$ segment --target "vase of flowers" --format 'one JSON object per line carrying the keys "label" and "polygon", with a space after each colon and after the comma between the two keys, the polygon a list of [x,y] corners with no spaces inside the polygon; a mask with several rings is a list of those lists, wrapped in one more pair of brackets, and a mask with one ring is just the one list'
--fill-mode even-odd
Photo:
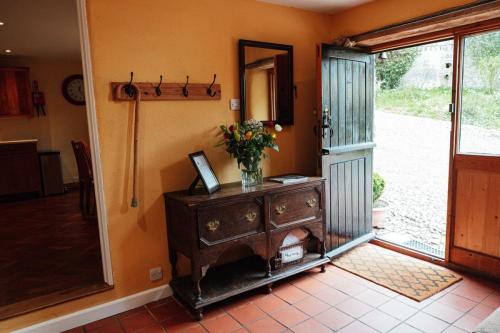
{"label": "vase of flowers", "polygon": [[262,184],[263,178],[261,161],[268,156],[264,151],[265,148],[270,148],[279,151],[279,147],[276,143],[276,132],[280,132],[282,129],[280,125],[274,125],[274,132],[263,126],[262,122],[254,120],[248,120],[241,123],[236,123],[230,126],[222,125],[220,127],[223,138],[217,146],[225,146],[229,155],[237,160],[238,167],[241,171],[242,187],[249,187]]}

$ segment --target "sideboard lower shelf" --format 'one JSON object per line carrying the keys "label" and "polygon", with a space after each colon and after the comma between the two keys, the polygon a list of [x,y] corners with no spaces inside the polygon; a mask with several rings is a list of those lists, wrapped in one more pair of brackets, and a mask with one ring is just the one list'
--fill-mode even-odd
{"label": "sideboard lower shelf", "polygon": [[194,309],[199,309],[208,305],[231,297],[241,293],[272,284],[272,283],[296,274],[325,264],[329,262],[329,258],[325,257],[321,258],[321,255],[316,253],[306,254],[302,262],[285,268],[273,271],[271,277],[265,277],[264,268],[264,263],[257,257],[252,257],[218,267],[216,269],[209,271],[201,282],[201,300],[197,301],[192,286],[193,283],[190,276],[182,277],[171,281],[171,286],[176,297]]}
{"label": "sideboard lower shelf", "polygon": [[[326,227],[325,192],[325,179],[310,176],[307,181],[295,184],[280,184],[267,181],[253,188],[242,188],[240,183],[224,184],[221,190],[212,194],[196,193],[192,195],[187,191],[164,193],[165,201],[169,257],[172,270],[170,284],[177,298],[186,305],[198,320],[202,319],[205,306],[253,289],[266,286],[270,289],[273,282],[318,266],[322,266],[322,272],[329,259],[325,256]],[[279,254],[286,237],[295,231],[307,237],[300,242],[305,250],[306,256],[297,263],[290,262],[286,268],[279,269],[281,261]],[[177,270],[178,258],[181,255],[190,260],[191,274],[185,277],[180,277]],[[235,258],[231,258],[232,263],[217,265],[224,255],[236,249]],[[238,253],[238,249],[244,249],[248,252]],[[251,252],[253,256],[243,259]]]}

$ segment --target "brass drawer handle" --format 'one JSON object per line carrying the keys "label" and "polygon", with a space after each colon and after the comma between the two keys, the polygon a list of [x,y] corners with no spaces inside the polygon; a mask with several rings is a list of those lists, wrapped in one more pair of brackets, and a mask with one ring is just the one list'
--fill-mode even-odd
{"label": "brass drawer handle", "polygon": [[281,205],[280,205],[275,208],[275,212],[279,215],[283,214],[286,210],[286,206],[287,205],[283,204]]}
{"label": "brass drawer handle", "polygon": [[249,211],[245,216],[247,221],[250,222],[256,221],[255,220],[257,216],[257,214],[253,211]]}
{"label": "brass drawer handle", "polygon": [[311,208],[315,207],[317,203],[317,201],[314,197],[313,199],[310,199],[306,201],[307,206]]}
{"label": "brass drawer handle", "polygon": [[209,232],[215,232],[218,228],[220,225],[220,221],[216,220],[211,220],[207,222],[206,227]]}

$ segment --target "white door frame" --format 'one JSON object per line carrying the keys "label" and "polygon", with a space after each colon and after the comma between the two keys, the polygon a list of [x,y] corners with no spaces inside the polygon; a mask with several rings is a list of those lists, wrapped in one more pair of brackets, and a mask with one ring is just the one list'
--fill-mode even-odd
{"label": "white door frame", "polygon": [[108,224],[107,211],[105,201],[103,180],[101,164],[98,127],[97,121],[95,97],[94,92],[91,53],[86,6],[87,0],[76,0],[78,16],[83,73],[86,104],[86,108],[90,142],[94,180],[96,203],[100,242],[104,281],[109,285],[113,285],[113,278],[108,231]]}

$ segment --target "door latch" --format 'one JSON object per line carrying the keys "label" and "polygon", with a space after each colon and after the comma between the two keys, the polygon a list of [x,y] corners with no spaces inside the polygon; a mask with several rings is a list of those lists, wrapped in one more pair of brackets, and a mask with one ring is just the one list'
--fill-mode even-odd
{"label": "door latch", "polygon": [[450,103],[449,106],[449,113],[452,114],[455,112],[455,103]]}
{"label": "door latch", "polygon": [[[324,110],[322,118],[322,127],[321,125],[322,131],[322,137],[325,138],[329,133],[331,137],[333,134],[333,130],[331,127],[331,116],[328,108],[326,107]],[[329,132],[328,130],[329,128]]]}

